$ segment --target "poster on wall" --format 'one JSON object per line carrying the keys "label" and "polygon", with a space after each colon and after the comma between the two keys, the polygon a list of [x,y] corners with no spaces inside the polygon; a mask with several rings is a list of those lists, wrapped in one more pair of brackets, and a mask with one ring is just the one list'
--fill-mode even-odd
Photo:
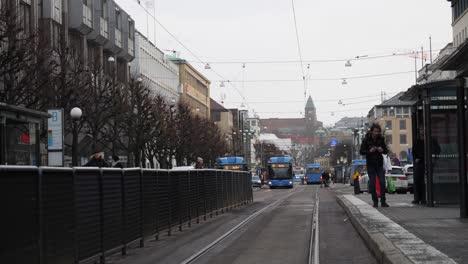
{"label": "poster on wall", "polygon": [[47,131],[48,143],[48,155],[49,159],[48,166],[63,166],[63,123],[63,109],[49,109],[48,112],[50,116],[48,120],[48,127]]}

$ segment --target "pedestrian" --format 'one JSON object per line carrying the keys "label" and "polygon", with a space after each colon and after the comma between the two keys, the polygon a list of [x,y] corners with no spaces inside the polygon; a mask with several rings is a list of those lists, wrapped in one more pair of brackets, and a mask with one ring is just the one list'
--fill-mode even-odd
{"label": "pedestrian", "polygon": [[330,175],[328,171],[326,170],[324,170],[322,174],[322,181],[321,188],[324,184],[325,187],[329,187],[328,183],[330,178]]}
{"label": "pedestrian", "polygon": [[[414,181],[413,186],[414,199],[411,203],[418,204],[426,204],[426,197],[425,174],[425,153],[424,130],[420,129],[416,142],[413,145],[414,174],[413,177]],[[436,162],[437,156],[440,154],[441,150],[440,146],[435,138],[431,138],[431,146],[432,154],[431,156],[435,157],[432,163]]]}
{"label": "pedestrian", "polygon": [[104,154],[101,152],[97,152],[99,151],[95,152],[88,162],[83,166],[88,167],[109,167],[109,165],[104,159]]}
{"label": "pedestrian", "polygon": [[113,162],[112,163],[112,167],[115,168],[123,168],[123,166],[121,162],[120,163],[120,158],[118,156],[114,155],[112,157]]}
{"label": "pedestrian", "polygon": [[386,203],[385,190],[385,179],[383,154],[387,154],[388,152],[384,137],[382,135],[382,130],[379,124],[375,123],[371,126],[370,130],[364,138],[360,150],[360,154],[366,157],[367,172],[368,172],[370,182],[369,187],[369,191],[372,195],[373,207],[378,207],[378,199],[376,191],[376,181],[378,180],[380,188],[380,199],[382,207],[386,207],[390,206]]}
{"label": "pedestrian", "polygon": [[197,157],[196,163],[195,165],[195,169],[203,169],[204,167],[203,159],[201,157]]}
{"label": "pedestrian", "polygon": [[360,190],[360,184],[359,179],[361,176],[361,174],[359,170],[357,168],[356,171],[354,175],[353,174],[353,179],[354,193],[355,195],[359,195],[361,193]]}

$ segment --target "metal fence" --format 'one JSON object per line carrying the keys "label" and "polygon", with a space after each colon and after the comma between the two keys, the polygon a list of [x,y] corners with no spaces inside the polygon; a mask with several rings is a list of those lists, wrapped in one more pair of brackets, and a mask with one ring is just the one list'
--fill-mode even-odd
{"label": "metal fence", "polygon": [[120,251],[125,254],[128,247],[133,244],[144,246],[145,239],[152,237],[156,239],[163,234],[169,236],[174,229],[181,230],[226,210],[252,202],[253,198],[250,176],[245,172],[214,170],[193,170],[185,171],[151,170],[136,168],[122,169],[27,167],[0,166],[0,207],[2,211],[0,219],[0,259],[2,263],[52,264],[76,263],[99,258],[102,264],[108,255]]}

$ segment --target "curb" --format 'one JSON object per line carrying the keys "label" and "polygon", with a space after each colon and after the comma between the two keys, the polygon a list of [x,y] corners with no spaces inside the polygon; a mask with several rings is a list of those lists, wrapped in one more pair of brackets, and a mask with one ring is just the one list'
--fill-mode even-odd
{"label": "curb", "polygon": [[337,195],[337,201],[344,210],[353,225],[368,247],[376,258],[378,263],[387,264],[435,263],[448,263],[452,264],[457,262],[415,236],[368,204],[351,195]]}
{"label": "curb", "polygon": [[361,214],[358,209],[350,202],[345,199],[343,195],[338,195],[337,200],[340,205],[345,211],[348,216],[350,221],[364,241],[364,242],[371,251],[376,258],[378,263],[387,264],[408,264],[413,263],[407,258],[403,255],[399,249],[394,246],[392,242],[387,239],[383,234],[374,232],[370,232],[365,226],[362,220],[363,216],[357,216]]}

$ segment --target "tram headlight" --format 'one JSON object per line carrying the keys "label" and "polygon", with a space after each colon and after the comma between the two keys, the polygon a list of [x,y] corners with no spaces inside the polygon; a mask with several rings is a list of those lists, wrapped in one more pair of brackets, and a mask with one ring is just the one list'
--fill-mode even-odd
{"label": "tram headlight", "polygon": [[270,181],[269,184],[270,185],[273,183]]}
{"label": "tram headlight", "polygon": [[289,181],[289,184],[292,184],[292,181]]}

